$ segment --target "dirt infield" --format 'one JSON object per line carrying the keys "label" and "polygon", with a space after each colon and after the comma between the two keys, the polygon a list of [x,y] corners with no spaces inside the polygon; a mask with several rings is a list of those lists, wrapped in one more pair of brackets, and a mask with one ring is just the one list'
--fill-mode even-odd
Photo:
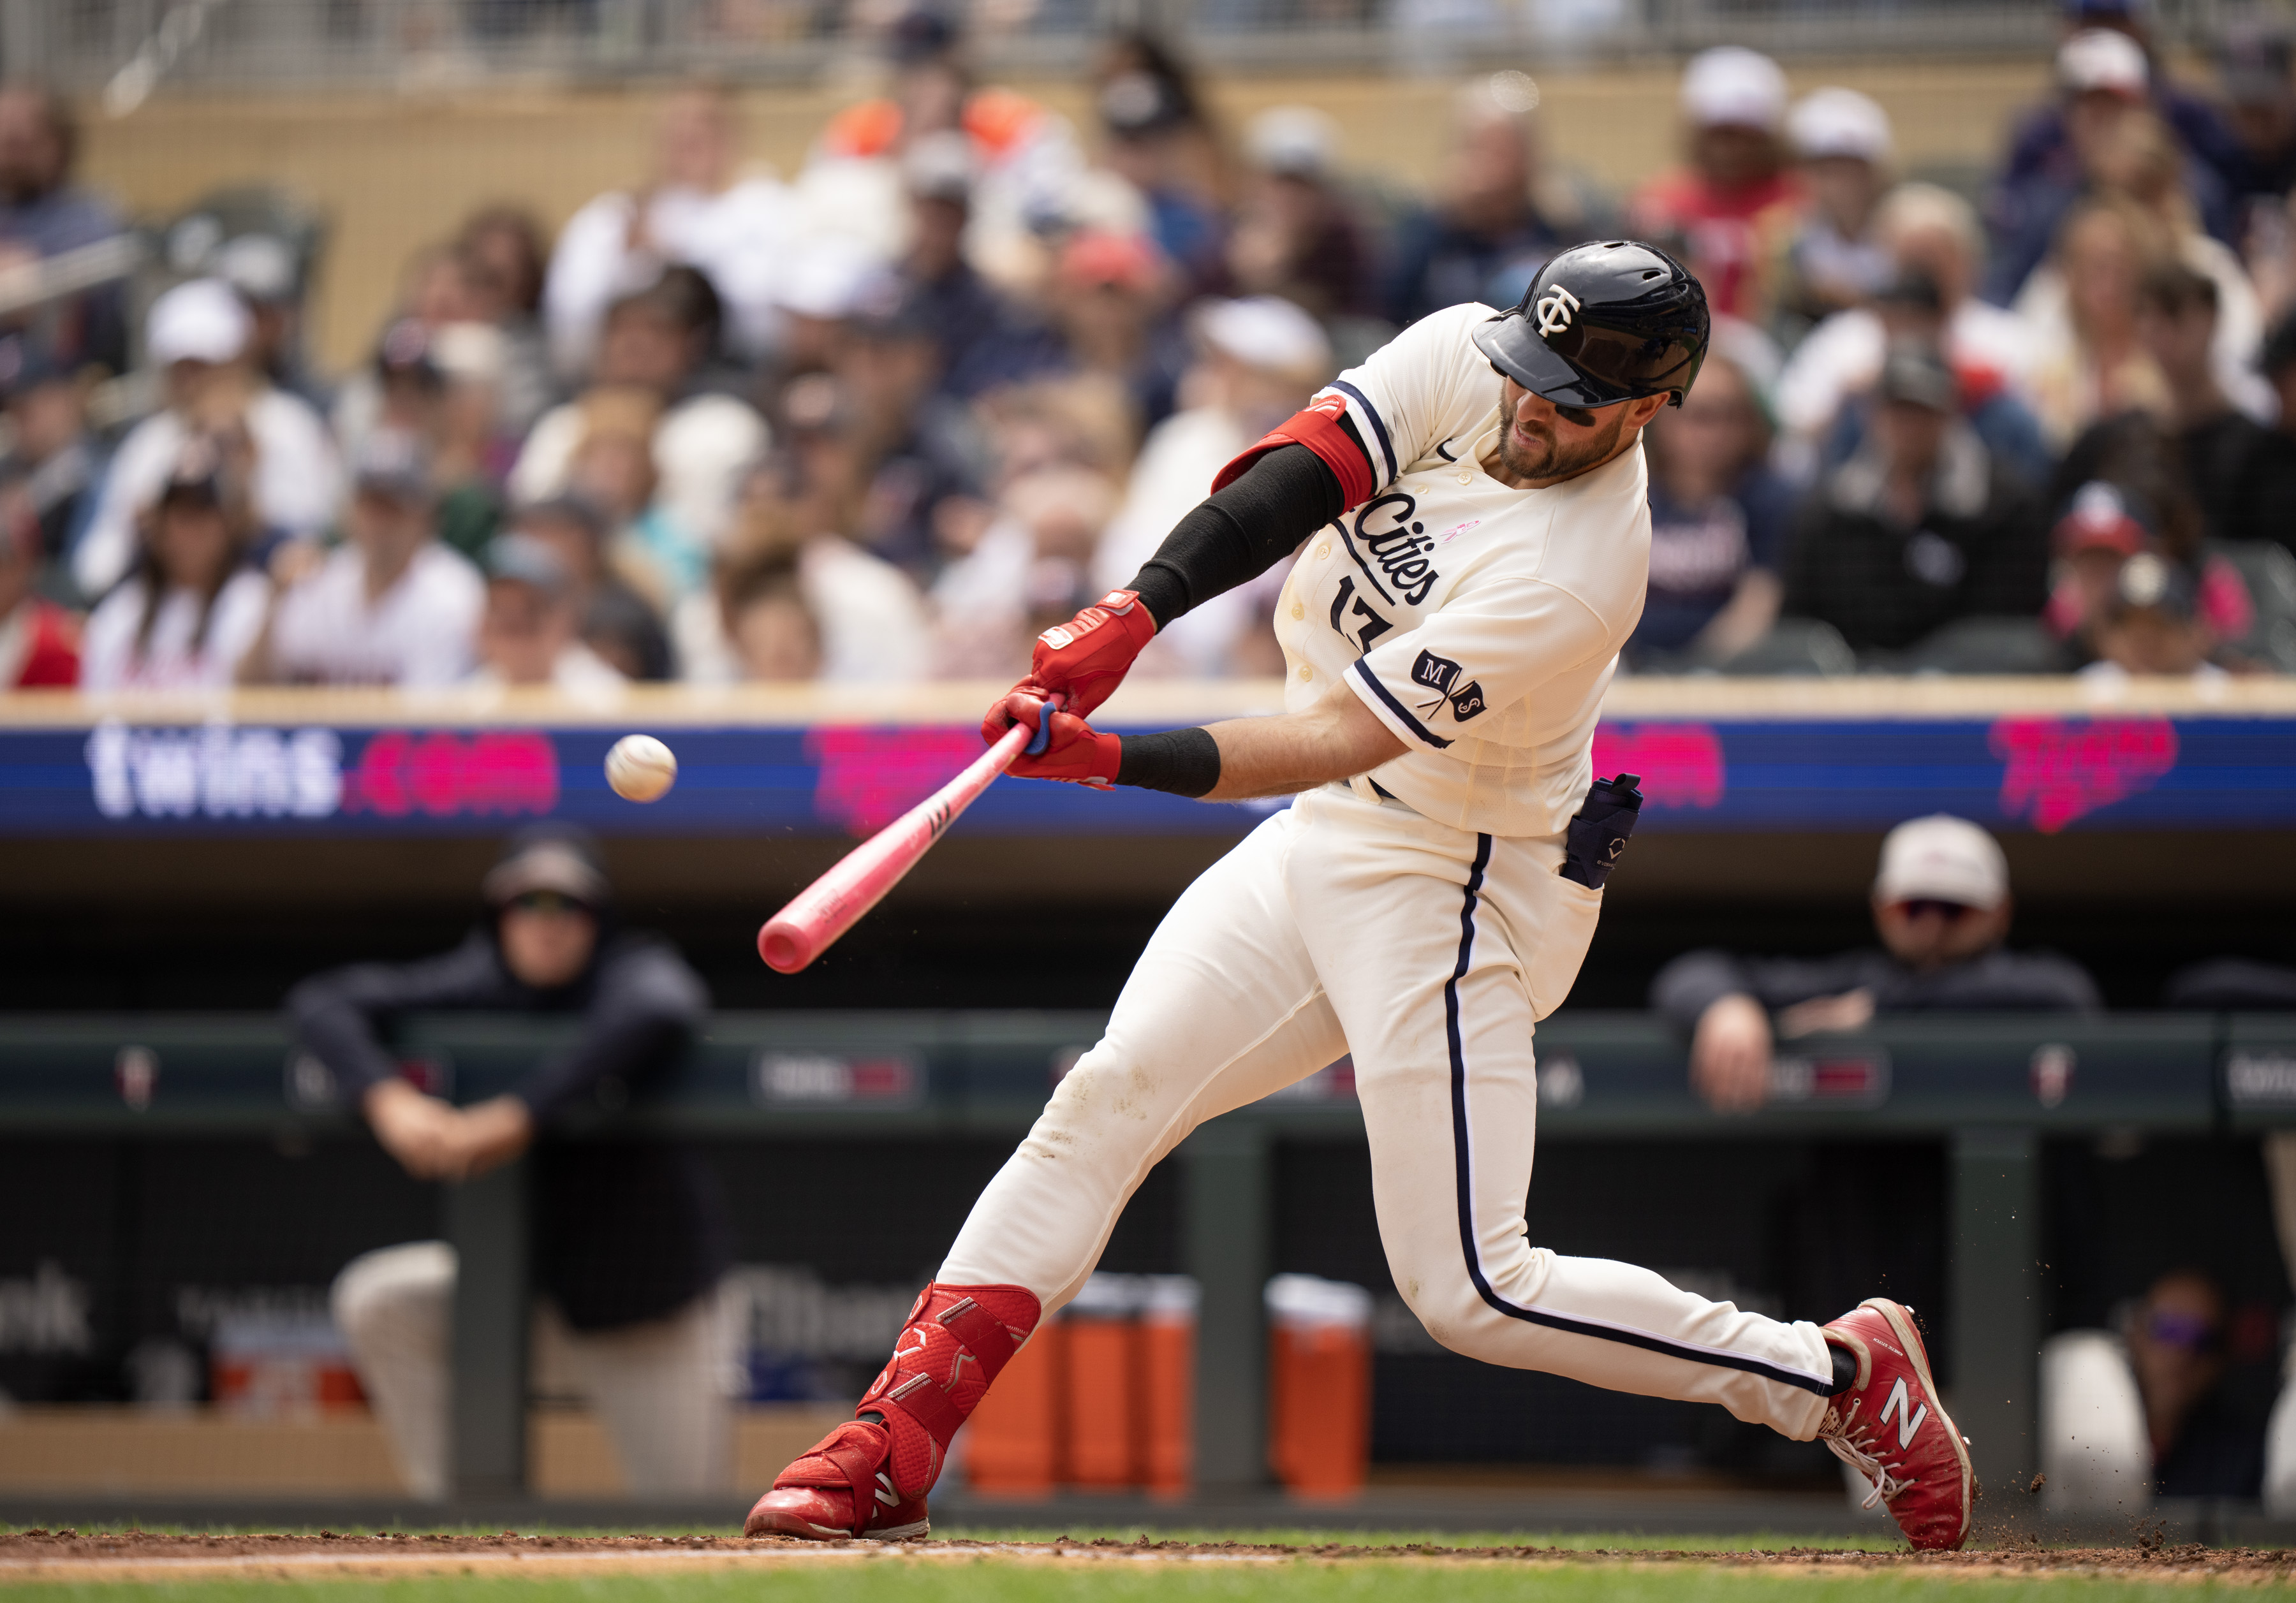
{"label": "dirt infield", "polygon": [[439,1533],[192,1534],[64,1530],[0,1533],[0,1581],[111,1580],[279,1575],[382,1575],[446,1570],[532,1574],[785,1566],[859,1561],[998,1558],[1053,1564],[1160,1562],[1260,1564],[1296,1560],[1342,1565],[1379,1560],[1480,1566],[1662,1566],[1701,1564],[1767,1574],[1848,1574],[1883,1571],[1941,1577],[2058,1575],[2269,1584],[2296,1582],[2296,1554],[2276,1550],[2177,1546],[2142,1537],[2128,1546],[2068,1548],[2007,1544],[1956,1554],[1790,1548],[1774,1550],[1590,1550],[1537,1546],[1365,1545],[1338,1542],[1305,1545],[1061,1539],[1044,1542],[950,1541],[809,1542],[693,1535],[606,1537]]}

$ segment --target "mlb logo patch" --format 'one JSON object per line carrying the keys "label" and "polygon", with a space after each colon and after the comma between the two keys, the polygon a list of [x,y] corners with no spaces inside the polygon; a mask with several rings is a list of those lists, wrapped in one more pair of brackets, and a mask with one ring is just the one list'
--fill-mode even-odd
{"label": "mlb logo patch", "polygon": [[1428,650],[1422,650],[1413,667],[1410,676],[1414,683],[1447,693],[1463,670],[1460,664],[1439,657]]}
{"label": "mlb logo patch", "polygon": [[1487,703],[1480,682],[1472,682],[1450,693],[1448,697],[1456,719],[1462,722],[1468,720],[1486,710]]}

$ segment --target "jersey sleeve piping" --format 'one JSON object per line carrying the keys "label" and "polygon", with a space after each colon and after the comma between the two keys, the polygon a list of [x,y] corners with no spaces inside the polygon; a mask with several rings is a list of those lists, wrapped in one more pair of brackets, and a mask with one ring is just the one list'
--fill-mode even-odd
{"label": "jersey sleeve piping", "polygon": [[1385,462],[1386,475],[1385,482],[1391,482],[1399,476],[1399,467],[1385,421],[1361,389],[1345,380],[1335,380],[1331,388],[1349,397],[1362,411],[1370,422]]}
{"label": "jersey sleeve piping", "polygon": [[1437,735],[1396,699],[1359,658],[1346,671],[1351,687],[1371,711],[1398,736],[1407,740],[1414,740],[1435,749],[1447,748],[1453,741]]}

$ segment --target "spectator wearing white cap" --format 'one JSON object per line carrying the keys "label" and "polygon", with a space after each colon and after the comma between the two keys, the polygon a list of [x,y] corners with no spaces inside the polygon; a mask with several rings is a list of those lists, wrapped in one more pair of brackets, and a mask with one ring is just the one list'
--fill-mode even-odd
{"label": "spectator wearing white cap", "polygon": [[[1551,255],[1602,234],[1610,225],[1589,194],[1546,161],[1536,112],[1541,94],[1536,82],[1520,71],[1503,71],[1467,81],[1454,94],[1452,141],[1434,201],[1399,221],[1392,245],[1382,309],[1388,321],[1403,327],[1439,309],[1471,301],[1512,304]],[[1512,292],[1494,292],[1492,283],[1502,276],[1513,282]]]}
{"label": "spectator wearing white cap", "polygon": [[2076,962],[2053,953],[2012,953],[2003,946],[2013,912],[2005,857],[1994,837],[1970,821],[1940,813],[1900,823],[1885,837],[1870,903],[1880,945],[1826,958],[1745,958],[1710,949],[1686,953],[1664,967],[1652,985],[1651,1005],[1690,1036],[1693,1088],[1718,1112],[1750,1111],[1767,1100],[1774,1042],[1822,1032],[1857,1031],[1879,1014],[1943,1010],[2089,1013],[2102,1005],[2094,981]]}
{"label": "spectator wearing white cap", "polygon": [[[1124,501],[1094,552],[1095,589],[1120,587],[1151,557],[1181,516],[1197,503],[1221,468],[1297,409],[1330,374],[1333,357],[1321,327],[1293,302],[1272,296],[1203,302],[1192,320],[1198,358],[1182,385],[1194,403],[1159,425],[1146,437]],[[1259,581],[1203,603],[1160,632],[1138,660],[1141,672],[1208,677],[1274,668],[1267,615],[1279,585]]]}
{"label": "spectator wearing white cap", "polygon": [[1774,268],[1773,298],[1782,335],[1792,339],[1833,312],[1863,305],[1897,274],[1897,265],[1877,226],[1880,203],[1890,182],[1894,159],[1892,132],[1887,114],[1875,101],[1854,90],[1836,86],[1819,89],[1796,102],[1787,120],[1788,135],[1808,193],[1806,209],[1784,243]]}
{"label": "spectator wearing white cap", "polygon": [[[1988,299],[2008,306],[2050,249],[2065,215],[2079,198],[2101,186],[2120,186],[2110,170],[2112,145],[2123,122],[2159,112],[2165,87],[2143,47],[2126,32],[2099,26],[2075,33],[2059,48],[2055,66],[2058,95],[2047,142],[2036,151],[2021,136],[2003,172],[1988,192],[1985,206],[1994,251],[1982,291]],[[2234,235],[2236,219],[2227,181],[2217,169],[2194,153],[2185,130],[2171,123],[2170,141],[2178,155],[2180,189],[2208,234],[2225,241]],[[2216,138],[2228,143],[2219,126]]]}
{"label": "spectator wearing white cap", "polygon": [[1244,151],[1250,176],[1226,241],[1226,266],[1238,289],[1246,294],[1279,294],[1322,318],[1366,316],[1375,312],[1370,241],[1363,222],[1337,181],[1339,127],[1328,115],[1310,106],[1283,104],[1261,112],[1245,127]]}
{"label": "spectator wearing white cap", "polygon": [[475,633],[485,601],[485,585],[474,565],[437,539],[435,493],[422,442],[409,435],[380,430],[363,442],[356,465],[356,487],[345,521],[348,539],[278,597],[261,638],[241,670],[242,680],[257,683],[435,688],[459,683],[473,667]]}
{"label": "spectator wearing white cap", "polygon": [[248,363],[252,319],[238,294],[218,279],[200,279],[176,285],[154,301],[147,320],[146,356],[163,376],[166,406],[129,431],[112,459],[90,522],[71,555],[72,575],[84,594],[100,597],[124,576],[135,556],[136,519],[155,500],[189,435],[242,425],[255,451],[250,490],[256,518],[266,533],[313,536],[327,527],[341,494],[341,472],[325,423],[308,402],[268,384]]}
{"label": "spectator wearing white cap", "polygon": [[1804,196],[1800,176],[1786,164],[1785,129],[1789,92],[1784,72],[1770,58],[1743,47],[1722,45],[1693,57],[1681,80],[1679,103],[1687,141],[1687,166],[1654,177],[1639,191],[1629,206],[1629,231],[1636,236],[1669,246],[1702,281],[1714,312],[1758,323],[1763,320],[1764,287],[1759,282],[1767,237],[1786,231]]}
{"label": "spectator wearing white cap", "polygon": [[768,171],[742,171],[733,100],[723,90],[698,86],[679,91],[664,102],[658,126],[653,175],[643,187],[598,195],[569,219],[553,254],[543,294],[544,315],[554,359],[567,379],[585,377],[596,359],[608,311],[618,299],[646,288],[671,266],[690,266],[705,274],[726,304],[727,333],[736,352],[752,361],[772,350],[778,325],[772,289],[794,231],[794,208],[787,189]]}

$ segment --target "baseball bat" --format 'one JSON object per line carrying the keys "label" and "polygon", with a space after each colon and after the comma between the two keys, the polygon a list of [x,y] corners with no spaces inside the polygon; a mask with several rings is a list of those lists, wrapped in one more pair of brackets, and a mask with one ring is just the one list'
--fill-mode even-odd
{"label": "baseball bat", "polygon": [[921,857],[1037,734],[1019,722],[947,784],[847,855],[761,927],[758,938],[758,954],[767,966],[785,975],[807,967],[872,908],[904,877]]}

